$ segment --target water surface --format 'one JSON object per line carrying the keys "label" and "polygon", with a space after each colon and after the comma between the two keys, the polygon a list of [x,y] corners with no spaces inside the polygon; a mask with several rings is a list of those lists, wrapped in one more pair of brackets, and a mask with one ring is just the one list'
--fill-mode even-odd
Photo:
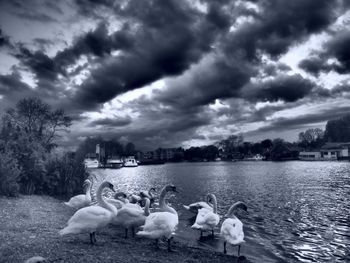
{"label": "water surface", "polygon": [[[170,199],[172,206],[176,208],[179,214],[180,222],[176,238],[186,242],[192,246],[198,246],[219,251],[223,250],[222,243],[219,237],[219,226],[216,230],[216,235],[214,239],[198,240],[199,233],[190,228],[192,214],[182,208],[183,204],[204,200],[206,193],[213,193],[217,196],[219,214],[223,216],[234,201],[244,201],[248,206],[249,213],[242,212],[237,214],[244,225],[246,243],[242,246],[241,254],[254,262],[350,262],[350,162],[307,162],[295,161],[293,162],[219,162],[197,163],[170,163],[163,165],[141,166],[134,168],[124,168],[116,170],[102,169],[92,170],[101,179],[107,178],[115,183],[119,190],[130,192],[148,189],[155,186],[159,191],[164,185],[171,183],[178,187],[180,193]],[[230,246],[229,253],[236,254],[238,249]]]}

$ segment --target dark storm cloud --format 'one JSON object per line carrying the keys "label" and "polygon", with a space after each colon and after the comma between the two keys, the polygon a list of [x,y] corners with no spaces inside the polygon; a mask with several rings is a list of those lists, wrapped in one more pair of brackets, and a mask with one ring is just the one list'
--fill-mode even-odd
{"label": "dark storm cloud", "polygon": [[273,0],[263,1],[257,2],[262,11],[258,15],[254,22],[244,24],[231,36],[229,41],[223,45],[225,45],[226,52],[231,53],[236,49],[240,49],[245,57],[250,60],[258,59],[261,52],[265,52],[274,58],[279,56],[287,51],[290,46],[313,33],[319,32],[336,20],[338,14],[334,11],[338,6],[338,1],[320,0],[322,1],[305,0],[285,1]]}
{"label": "dark storm cloud", "polygon": [[33,73],[35,73],[37,78],[40,79],[44,79],[55,80],[60,70],[52,59],[47,55],[41,51],[36,51],[34,52],[22,46],[19,51],[20,52],[16,54],[16,58],[20,60],[24,66],[29,68]]}
{"label": "dark storm cloud", "polygon": [[3,47],[12,47],[12,44],[11,44],[8,36],[3,34],[1,27],[0,30],[0,50]]}
{"label": "dark storm cloud", "polygon": [[130,116],[126,116],[124,117],[106,118],[96,120],[90,123],[89,126],[93,127],[96,126],[117,127],[119,127],[129,125],[132,121],[131,117]]}
{"label": "dark storm cloud", "polygon": [[88,32],[88,33],[77,38],[72,46],[67,48],[62,51],[58,52],[54,59],[55,63],[59,65],[63,68],[74,63],[78,59],[83,55],[92,55],[96,56],[101,57],[108,55],[114,50],[127,49],[131,47],[133,43],[128,31],[128,25],[124,26],[121,30],[116,32],[111,35],[108,35],[108,31],[106,23],[102,22],[96,27],[96,29]]}
{"label": "dark storm cloud", "polygon": [[261,83],[257,83],[251,84],[246,87],[242,90],[243,96],[249,100],[258,101],[269,101],[271,102],[281,100],[288,102],[293,102],[305,97],[309,94],[316,85],[311,81],[307,79],[304,79],[301,75],[297,74],[298,75],[280,75],[270,80],[265,81]]}
{"label": "dark storm cloud", "polygon": [[340,74],[348,74],[350,71],[350,53],[349,49],[350,41],[350,30],[345,30],[334,33],[334,36],[330,38],[327,42],[323,44],[323,51],[315,52],[317,56],[312,57],[304,59],[300,62],[299,67],[312,74],[317,75],[321,72],[325,72],[334,71]]}
{"label": "dark storm cloud", "polygon": [[[133,44],[126,47],[120,47],[123,51],[118,57],[109,59],[103,62],[100,67],[92,71],[90,77],[79,87],[74,99],[81,108],[92,109],[122,93],[147,85],[163,77],[181,74],[201,58],[203,54],[211,49],[211,44],[219,33],[228,29],[229,23],[225,22],[226,13],[220,11],[219,7],[213,5],[208,9],[215,10],[205,15],[201,14],[183,1],[129,1],[125,8],[119,11],[119,15],[137,24],[137,30],[132,29],[132,41],[125,42]],[[121,34],[121,39],[127,39]]]}
{"label": "dark storm cloud", "polygon": [[326,122],[330,120],[339,118],[350,112],[350,106],[340,106],[338,107],[324,109],[317,113],[309,114],[304,114],[294,118],[285,118],[281,117],[271,122],[272,123],[256,130],[255,132],[278,131],[282,131],[287,129],[285,128],[292,129],[298,129],[307,127],[311,125]]}

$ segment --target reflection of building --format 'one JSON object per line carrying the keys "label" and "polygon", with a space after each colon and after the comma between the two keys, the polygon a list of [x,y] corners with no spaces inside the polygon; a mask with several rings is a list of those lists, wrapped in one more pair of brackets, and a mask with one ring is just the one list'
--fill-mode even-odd
{"label": "reflection of building", "polygon": [[143,160],[159,160],[167,162],[167,161],[171,161],[184,158],[183,157],[183,149],[181,148],[158,148],[157,150],[151,151],[146,152],[142,154],[140,153],[137,155],[138,159]]}
{"label": "reflection of building", "polygon": [[345,159],[349,159],[349,151],[350,143],[348,142],[346,143],[326,143],[321,149],[321,156],[323,159],[330,160]]}

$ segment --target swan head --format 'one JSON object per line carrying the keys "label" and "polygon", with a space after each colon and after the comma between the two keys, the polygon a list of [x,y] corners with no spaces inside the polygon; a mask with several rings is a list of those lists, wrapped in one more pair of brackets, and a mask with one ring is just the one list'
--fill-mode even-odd
{"label": "swan head", "polygon": [[102,183],[100,187],[104,188],[104,187],[108,188],[112,191],[115,192],[114,185],[111,183],[107,181],[106,181]]}
{"label": "swan head", "polygon": [[88,179],[86,179],[83,183],[83,187],[86,187],[90,185],[91,183],[92,182]]}
{"label": "swan head", "polygon": [[114,198],[116,199],[125,198],[123,199],[127,198],[127,195],[123,192],[117,192],[116,194],[115,192]]}
{"label": "swan head", "polygon": [[169,192],[171,191],[174,192],[178,193],[176,186],[172,185],[167,185],[165,188],[166,191]]}
{"label": "swan head", "polygon": [[246,204],[243,202],[239,201],[235,203],[230,207],[230,208],[228,212],[225,216],[228,217],[232,216],[235,209],[239,208],[243,210],[248,213],[248,208]]}

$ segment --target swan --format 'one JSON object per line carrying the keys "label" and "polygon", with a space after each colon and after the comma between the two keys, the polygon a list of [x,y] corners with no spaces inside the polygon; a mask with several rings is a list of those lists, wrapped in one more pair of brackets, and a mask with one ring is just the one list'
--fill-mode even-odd
{"label": "swan", "polygon": [[141,207],[142,206],[145,206],[146,202],[145,201],[147,197],[150,201],[150,208],[155,201],[156,193],[156,189],[153,187],[151,188],[147,191],[140,191],[140,194],[139,194],[142,199],[140,202]]}
{"label": "swan", "polygon": [[145,208],[143,211],[138,205],[134,204],[126,204],[119,210],[117,216],[113,219],[112,224],[118,225],[123,227],[124,229],[125,227],[125,238],[127,238],[128,234],[128,229],[131,228],[132,230],[132,234],[133,238],[135,234],[134,230],[144,224],[147,216],[150,214],[149,209],[150,205],[150,201],[147,197],[146,199],[146,203]]}
{"label": "swan", "polygon": [[194,203],[191,204],[187,206],[185,205],[182,206],[187,210],[196,214],[198,213],[198,210],[202,209],[200,208],[205,208],[211,210],[213,210],[212,206],[210,206],[209,201],[209,197],[207,194],[207,202],[201,201]]}
{"label": "swan", "polygon": [[171,240],[179,221],[178,219],[178,215],[175,209],[167,205],[165,201],[165,197],[168,192],[177,192],[175,185],[166,185],[162,190],[160,194],[160,207],[161,211],[152,213],[146,218],[145,224],[140,227],[144,230],[137,232],[138,237],[139,236],[157,240],[156,241],[156,245],[158,248],[158,240],[161,238],[166,238],[168,243],[168,251],[171,251]]}
{"label": "swan", "polygon": [[226,216],[229,217],[223,221],[220,231],[221,236],[224,240],[224,251],[225,255],[227,253],[226,246],[227,242],[232,245],[238,246],[238,257],[240,253],[240,248],[241,244],[245,242],[244,239],[243,224],[234,214],[234,210],[238,208],[240,208],[246,211],[247,211],[247,207],[245,203],[241,202],[236,202],[230,207]]}
{"label": "swan", "polygon": [[99,186],[96,196],[99,206],[91,206],[82,208],[75,212],[75,214],[70,218],[66,227],[59,232],[60,235],[74,234],[90,232],[90,240],[91,244],[97,243],[96,242],[95,232],[99,229],[104,227],[108,225],[111,221],[117,214],[117,210],[115,206],[111,205],[102,198],[102,190],[107,187],[114,191],[114,186],[110,182],[106,181]]}
{"label": "swan", "polygon": [[91,197],[91,190],[92,182],[88,179],[84,181],[84,186],[86,186],[86,190],[85,194],[82,194],[74,196],[67,202],[64,202],[64,204],[70,207],[74,208],[78,210],[79,209],[90,205],[92,200]]}
{"label": "swan", "polygon": [[217,213],[217,200],[214,194],[208,194],[207,197],[209,201],[213,201],[213,209],[202,208],[198,210],[198,212],[195,223],[191,226],[191,228],[200,230],[201,232],[201,238],[202,236],[203,231],[210,231],[211,229],[212,235],[213,237],[214,235],[214,230],[215,226],[219,223],[220,219],[219,215]]}

